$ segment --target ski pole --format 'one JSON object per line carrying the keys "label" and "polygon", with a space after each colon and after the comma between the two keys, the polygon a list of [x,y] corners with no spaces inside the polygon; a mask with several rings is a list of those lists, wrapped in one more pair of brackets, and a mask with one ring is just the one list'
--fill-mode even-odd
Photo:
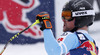
{"label": "ski pole", "polygon": [[41,22],[38,21],[40,20],[36,20],[34,23],[23,30],[16,34],[12,37],[10,39],[5,45],[3,49],[0,53],[0,55],[2,55],[2,54],[5,50],[8,44],[14,39],[22,33],[31,27]]}

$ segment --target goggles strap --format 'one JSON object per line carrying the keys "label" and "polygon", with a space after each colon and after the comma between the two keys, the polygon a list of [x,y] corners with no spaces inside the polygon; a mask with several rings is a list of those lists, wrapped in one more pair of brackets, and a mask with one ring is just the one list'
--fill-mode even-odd
{"label": "goggles strap", "polygon": [[94,15],[95,15],[95,14],[94,10],[86,10],[82,11],[78,11],[72,12],[72,17],[76,17],[83,16]]}

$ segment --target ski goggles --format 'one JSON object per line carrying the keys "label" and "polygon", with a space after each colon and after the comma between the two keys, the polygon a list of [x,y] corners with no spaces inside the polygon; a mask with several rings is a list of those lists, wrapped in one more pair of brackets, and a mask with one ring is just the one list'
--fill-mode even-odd
{"label": "ski goggles", "polygon": [[72,12],[70,11],[62,11],[62,19],[67,20],[68,21],[72,19]]}
{"label": "ski goggles", "polygon": [[62,19],[64,19],[68,21],[74,20],[73,19],[73,17],[79,17],[84,16],[95,15],[95,14],[94,10],[85,10],[81,11],[73,11],[75,12],[69,11],[62,11]]}

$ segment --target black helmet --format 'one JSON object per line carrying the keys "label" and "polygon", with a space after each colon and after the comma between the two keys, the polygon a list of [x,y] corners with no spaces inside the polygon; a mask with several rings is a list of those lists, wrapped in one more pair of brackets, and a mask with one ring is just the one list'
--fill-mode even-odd
{"label": "black helmet", "polygon": [[[75,17],[75,27],[80,28],[87,25],[88,26],[90,26],[93,22],[95,15],[95,13],[91,4],[85,0],[71,0],[73,1],[68,1],[70,2],[66,4],[63,9],[62,12],[65,11],[71,11],[71,17],[72,19],[70,21],[74,19]],[[65,12],[65,14],[66,14],[66,13]]]}

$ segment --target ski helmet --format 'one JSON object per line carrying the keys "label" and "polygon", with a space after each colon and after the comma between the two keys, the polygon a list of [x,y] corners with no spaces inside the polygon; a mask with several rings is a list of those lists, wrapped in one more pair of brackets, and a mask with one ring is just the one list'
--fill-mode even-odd
{"label": "ski helmet", "polygon": [[91,4],[85,0],[71,0],[73,1],[69,1],[69,3],[67,3],[64,7],[62,11],[62,18],[64,18],[66,16],[71,16],[71,18],[66,19],[69,21],[73,21],[71,20],[75,19],[75,27],[80,28],[84,26],[88,26],[92,25],[93,21],[94,21],[95,13]]}

